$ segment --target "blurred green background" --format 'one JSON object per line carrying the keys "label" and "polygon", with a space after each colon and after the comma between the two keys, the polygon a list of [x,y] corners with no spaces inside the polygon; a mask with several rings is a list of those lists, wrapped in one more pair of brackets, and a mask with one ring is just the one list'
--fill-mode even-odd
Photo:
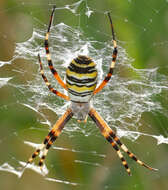
{"label": "blurred green background", "polygon": [[[132,177],[128,176],[120,162],[115,152],[111,150],[111,146],[106,143],[103,138],[98,138],[93,134],[87,137],[80,133],[70,138],[67,134],[63,134],[57,142],[57,146],[89,152],[93,150],[107,157],[101,158],[92,154],[81,154],[71,151],[55,151],[51,150],[46,162],[49,167],[50,172],[48,177],[82,184],[77,186],[44,180],[44,177],[28,169],[24,173],[20,179],[15,175],[11,173],[0,171],[0,189],[12,190],[57,189],[96,189],[100,190],[104,189],[117,190],[168,190],[168,145],[164,144],[158,145],[155,139],[143,136],[134,142],[124,139],[124,143],[140,157],[154,167],[160,170],[157,172],[151,172],[139,166],[128,158],[128,162],[132,170]],[[167,73],[168,71],[168,2],[165,0],[151,0],[147,1],[131,0],[106,0],[102,1],[94,0],[87,0],[87,6],[96,13],[92,18],[87,19],[85,13],[87,11],[86,4],[81,4],[78,12],[82,15],[73,20],[68,10],[62,14],[57,14],[54,24],[62,22],[73,27],[79,26],[79,17],[80,19],[80,26],[86,36],[91,37],[98,41],[105,41],[109,40],[109,36],[103,36],[104,32],[110,34],[109,28],[104,21],[103,12],[110,11],[112,16],[118,41],[121,46],[126,49],[129,56],[135,60],[131,64],[138,69],[153,68],[158,68],[158,72],[168,77]],[[16,167],[18,164],[18,160],[26,161],[33,150],[24,144],[24,140],[40,143],[47,133],[47,127],[42,126],[37,115],[31,110],[22,106],[16,105],[17,99],[26,101],[27,97],[23,96],[14,88],[7,85],[0,88],[0,148],[1,152],[0,165],[6,162]],[[28,40],[32,35],[33,28],[38,26],[41,27],[40,22],[47,26],[52,5],[55,4],[59,7],[64,7],[78,1],[68,0],[63,1],[59,0],[52,1],[40,0],[0,0],[0,21],[1,25],[0,30],[0,61],[10,61],[13,57],[16,43]],[[0,77],[14,77],[13,81],[19,82],[25,85],[28,80],[33,80],[35,71],[37,73],[37,67],[27,60],[20,59],[11,65],[6,64],[0,68]],[[168,117],[160,112],[151,113],[149,112],[142,115],[142,122],[145,126],[146,121],[152,127],[148,128],[148,133],[150,134],[167,136]],[[168,94],[166,89],[158,99],[164,110],[168,110]],[[20,75],[13,76],[11,71],[18,67],[27,72]],[[47,111],[46,115],[53,124],[57,118],[52,112]],[[98,163],[102,166],[94,166],[86,163],[82,164],[74,162],[74,160],[82,160],[91,163]],[[32,127],[43,128],[45,130],[25,130]]]}

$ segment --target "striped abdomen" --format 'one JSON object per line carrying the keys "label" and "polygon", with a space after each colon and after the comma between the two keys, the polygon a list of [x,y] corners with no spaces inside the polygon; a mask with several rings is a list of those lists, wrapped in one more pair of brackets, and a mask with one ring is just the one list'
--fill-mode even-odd
{"label": "striped abdomen", "polygon": [[68,67],[66,73],[66,82],[70,99],[71,101],[80,102],[88,102],[90,99],[96,87],[97,81],[97,70],[95,67],[96,65],[89,57],[85,56],[78,56],[77,58],[73,59],[69,66]]}

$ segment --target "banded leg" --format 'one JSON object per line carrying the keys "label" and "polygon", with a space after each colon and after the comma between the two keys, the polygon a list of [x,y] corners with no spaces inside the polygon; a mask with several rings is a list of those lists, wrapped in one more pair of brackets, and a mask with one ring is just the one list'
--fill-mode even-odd
{"label": "banded leg", "polygon": [[111,78],[111,76],[112,76],[116,61],[117,55],[117,51],[118,53],[117,48],[117,43],[115,39],[114,29],[113,27],[112,20],[109,12],[108,15],[110,22],[111,29],[112,33],[112,37],[114,49],[112,55],[112,60],[108,74],[106,76],[100,85],[95,89],[93,93],[94,95],[100,91],[101,91]]}
{"label": "banded leg", "polygon": [[118,137],[117,137],[113,131],[102,118],[92,107],[88,115],[93,119],[93,120],[99,128],[103,136],[111,143],[113,147],[117,152],[119,156],[122,161],[122,163],[126,169],[129,175],[130,175],[130,170],[126,162],[118,150],[116,143],[120,146],[122,150],[128,154],[130,158],[131,158],[135,161],[142,166],[143,166],[149,169],[150,170],[158,170],[154,168],[152,168],[144,163],[145,162],[140,161],[134,154],[129,151],[127,147],[123,144],[121,142]]}
{"label": "banded leg", "polygon": [[44,74],[44,72],[41,60],[40,56],[38,53],[38,58],[40,66],[40,72],[45,83],[51,92],[52,92],[56,95],[64,99],[69,101],[71,99],[69,97],[56,90],[52,87],[51,88],[51,84],[49,83],[47,78]]}
{"label": "banded leg", "polygon": [[136,157],[133,153],[128,150],[128,149],[121,141],[116,135],[113,130],[109,127],[110,129],[109,130],[109,134],[114,140],[121,148],[123,151],[127,153],[129,157],[133,159],[135,161],[142,166],[143,166],[149,169],[149,170],[153,170],[157,171],[158,169],[153,168],[147,165]]}
{"label": "banded leg", "polygon": [[45,42],[44,42],[46,53],[47,58],[49,67],[51,71],[55,78],[62,87],[67,90],[67,87],[65,83],[64,83],[59,75],[53,66],[50,53],[49,50],[49,42],[48,42],[50,30],[52,23],[54,13],[56,6],[53,6],[53,8],[50,18],[50,20],[47,32],[45,38]]}
{"label": "banded leg", "polygon": [[129,167],[126,161],[117,145],[113,140],[106,130],[103,125],[105,122],[92,107],[89,113],[89,115],[99,128],[101,132],[101,133],[109,143],[110,143],[117,153],[119,157],[122,162],[122,163],[126,170],[129,175],[131,175],[131,172]]}
{"label": "banded leg", "polygon": [[32,163],[34,159],[38,156],[41,151],[43,151],[43,153],[41,157],[39,163],[39,165],[42,169],[43,164],[49,149],[54,142],[60,134],[63,128],[68,121],[72,118],[73,114],[71,109],[69,108],[64,114],[63,116],[59,118],[59,119],[53,127],[49,133],[45,138],[43,143],[41,145],[32,155],[29,159],[27,163],[27,164]]}

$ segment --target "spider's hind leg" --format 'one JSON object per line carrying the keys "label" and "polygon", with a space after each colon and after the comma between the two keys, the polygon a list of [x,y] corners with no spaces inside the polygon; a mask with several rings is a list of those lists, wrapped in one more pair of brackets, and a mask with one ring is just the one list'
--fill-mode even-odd
{"label": "spider's hind leg", "polygon": [[33,162],[35,158],[39,155],[41,151],[43,152],[38,165],[42,168],[43,164],[49,149],[54,142],[60,134],[62,131],[66,123],[72,118],[73,114],[71,109],[69,107],[66,112],[59,118],[49,133],[45,138],[44,141],[40,146],[40,147],[36,149],[36,150],[29,159],[27,163],[28,164]]}
{"label": "spider's hind leg", "polygon": [[53,135],[52,129],[46,137],[45,137],[44,141],[35,151],[29,159],[27,163],[28,164],[32,163],[37,156],[39,155],[42,150],[44,150],[46,145],[50,139]]}
{"label": "spider's hind leg", "polygon": [[115,134],[113,131],[101,117],[92,107],[88,115],[93,119],[93,120],[99,128],[102,134],[110,143],[117,152],[117,153],[121,160],[129,175],[130,173],[130,169],[129,169],[127,164],[120,151],[117,145],[119,145],[119,146],[123,151],[127,153],[129,157],[135,161],[140,165],[145,167],[150,170],[156,171],[157,169],[151,167],[146,164],[140,160],[131,152],[128,149],[120,140]]}
{"label": "spider's hind leg", "polygon": [[58,130],[57,131],[53,133],[52,137],[47,141],[44,150],[43,148],[43,152],[42,155],[38,164],[42,170],[42,168],[44,163],[44,161],[47,155],[49,149],[54,142],[57,138],[61,132],[62,129]]}
{"label": "spider's hind leg", "polygon": [[146,167],[147,169],[157,171],[157,169],[151,167],[146,164],[137,158],[137,156],[128,150],[128,149],[120,140],[110,128],[110,130],[109,135],[113,138],[116,143],[120,146],[123,151],[127,153],[129,157],[135,161],[142,166]]}
{"label": "spider's hind leg", "polygon": [[125,159],[122,154],[119,148],[116,143],[115,143],[113,139],[110,135],[108,131],[107,129],[106,131],[106,128],[107,124],[105,122],[97,112],[92,107],[89,113],[89,115],[99,128],[101,132],[101,133],[105,138],[112,146],[116,152],[120,159],[122,163],[122,164],[125,168],[129,176],[130,174],[131,176],[131,172],[126,160]]}

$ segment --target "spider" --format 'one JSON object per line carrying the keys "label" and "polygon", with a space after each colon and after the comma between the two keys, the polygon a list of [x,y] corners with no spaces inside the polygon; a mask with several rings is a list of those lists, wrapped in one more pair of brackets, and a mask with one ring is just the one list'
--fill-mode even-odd
{"label": "spider", "polygon": [[100,130],[101,133],[105,138],[112,146],[118,155],[121,160],[122,164],[125,168],[128,174],[131,175],[130,169],[127,163],[120,150],[121,149],[132,159],[142,166],[146,167],[150,170],[157,170],[157,169],[150,167],[140,160],[131,152],[127,148],[116,135],[115,133],[98,113],[90,104],[91,98],[96,94],[102,90],[109,81],[112,75],[115,66],[117,55],[117,43],[115,39],[114,29],[111,17],[109,12],[107,13],[110,23],[112,35],[112,40],[114,48],[112,54],[112,59],[109,71],[108,73],[97,88],[97,74],[96,65],[90,57],[84,55],[80,55],[71,61],[66,71],[66,83],[63,82],[53,65],[52,62],[49,50],[49,44],[48,42],[50,30],[56,6],[53,6],[49,24],[44,43],[49,67],[51,71],[55,78],[58,82],[64,89],[68,91],[68,96],[60,92],[53,88],[44,74],[43,68],[40,56],[38,53],[38,59],[40,66],[40,71],[43,79],[49,90],[56,95],[66,100],[71,102],[70,106],[65,112],[57,121],[51,130],[45,138],[42,144],[36,150],[28,160],[27,164],[32,163],[42,150],[42,154],[38,166],[42,169],[45,159],[49,149],[54,142],[62,131],[66,123],[74,116],[76,117],[78,122],[87,121],[88,115],[92,119]]}

